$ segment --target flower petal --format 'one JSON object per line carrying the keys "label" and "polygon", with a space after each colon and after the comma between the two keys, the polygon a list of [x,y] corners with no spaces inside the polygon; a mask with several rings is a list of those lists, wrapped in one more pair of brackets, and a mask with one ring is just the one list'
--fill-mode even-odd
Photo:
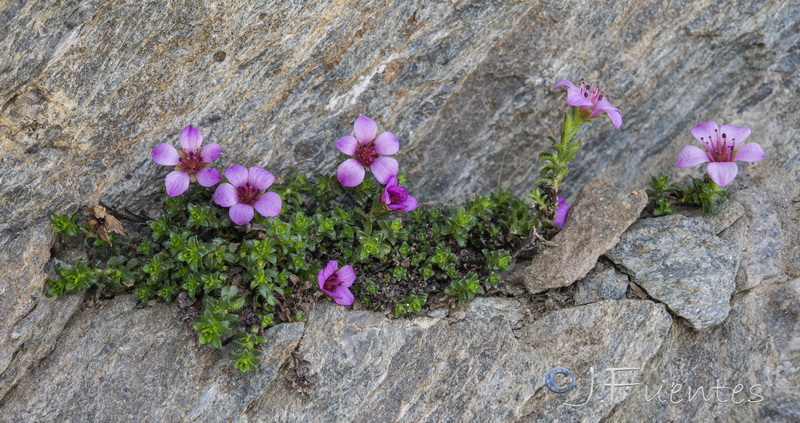
{"label": "flower petal", "polygon": [[382,192],[380,201],[391,208],[391,198],[388,189],[385,188]]}
{"label": "flower petal", "polygon": [[703,138],[715,140],[715,134],[718,127],[715,121],[709,121],[700,123],[693,127],[690,131],[693,136],[699,141]]}
{"label": "flower petal", "polygon": [[222,207],[230,207],[239,202],[239,200],[236,188],[232,185],[228,183],[221,183],[217,188],[215,192],[213,197],[213,201],[217,204]]}
{"label": "flower petal", "polygon": [[210,187],[218,183],[221,179],[221,175],[219,171],[215,168],[206,167],[200,170],[196,175],[197,182],[202,186],[206,187]]}
{"label": "flower petal", "polygon": [[282,206],[282,199],[277,193],[271,192],[266,192],[259,197],[254,204],[255,209],[264,217],[272,217],[277,216],[281,212]]}
{"label": "flower petal", "polygon": [[585,108],[592,107],[594,104],[587,98],[584,95],[579,88],[569,88],[567,94],[567,103],[572,106],[579,106]]}
{"label": "flower petal", "polygon": [[564,197],[559,196],[557,200],[558,201],[556,210],[555,211],[555,217],[553,221],[553,224],[560,229],[562,229],[567,217],[567,215],[571,206],[570,204],[564,201]]}
{"label": "flower petal", "polygon": [[595,109],[595,113],[599,114],[602,113],[606,113],[611,120],[615,128],[619,129],[622,123],[621,111],[613,106],[607,98],[603,98],[603,99],[599,101]]}
{"label": "flower petal", "polygon": [[243,225],[249,223],[252,219],[254,215],[254,211],[253,206],[248,205],[241,203],[235,203],[229,210],[229,215],[232,221],[237,225]]}
{"label": "flower petal", "polygon": [[202,148],[201,155],[203,160],[207,163],[209,163],[216,159],[221,157],[220,154],[223,150],[217,143],[211,143]]}
{"label": "flower petal", "polygon": [[334,291],[331,296],[334,301],[335,302],[340,305],[352,305],[354,301],[354,296],[348,288],[343,286],[338,286]]}
{"label": "flower petal", "polygon": [[318,284],[321,290],[327,293],[328,292],[324,288],[324,284],[326,280],[338,270],[338,262],[334,260],[330,260],[327,264],[325,268],[321,269],[318,273]]}
{"label": "flower petal", "polygon": [[244,166],[240,165],[234,165],[229,167],[225,171],[225,176],[228,180],[233,186],[238,187],[244,185],[248,180],[248,170]]}
{"label": "flower petal", "polygon": [[338,280],[342,282],[341,286],[346,287],[351,287],[356,278],[356,275],[352,266],[346,265],[340,268],[337,272]]}
{"label": "flower petal", "polygon": [[173,197],[180,195],[185,192],[188,188],[191,179],[187,172],[183,171],[176,171],[178,170],[170,172],[165,179],[166,190],[168,195]]}
{"label": "flower petal", "polygon": [[743,145],[735,152],[734,161],[739,161],[752,162],[761,160],[765,158],[765,153],[763,149],[759,144],[754,142],[750,142]]}
{"label": "flower petal", "polygon": [[393,155],[399,151],[399,140],[392,133],[387,131],[380,134],[375,140],[374,145],[378,154],[383,155]]}
{"label": "flower petal", "polygon": [[734,150],[739,145],[743,144],[745,139],[750,135],[751,129],[747,127],[741,127],[733,125],[722,125],[719,130],[720,134],[720,138],[724,134],[726,135],[726,139],[729,140],[729,144],[733,140],[735,140],[734,144]]}
{"label": "flower petal", "polygon": [[392,210],[407,211],[412,211],[418,207],[418,202],[414,197],[409,195],[406,199],[399,203],[387,206]]}
{"label": "flower petal", "polygon": [[354,136],[347,135],[338,140],[336,144],[337,149],[341,152],[345,154],[350,156],[354,155],[357,149],[358,142]]}
{"label": "flower petal", "polygon": [[165,166],[173,166],[178,165],[180,156],[176,149],[172,146],[166,143],[161,143],[151,150],[151,157],[157,164]]}
{"label": "flower petal", "polygon": [[381,194],[381,201],[388,206],[391,204],[391,199],[389,189],[398,185],[398,181],[396,175],[392,175],[387,182],[385,187]]}
{"label": "flower petal", "polygon": [[253,166],[249,168],[248,179],[249,185],[258,190],[262,191],[268,189],[273,183],[275,178],[271,173],[260,167],[256,166]]}
{"label": "flower petal", "polygon": [[179,135],[179,141],[182,148],[189,150],[194,150],[199,149],[202,143],[202,134],[200,130],[189,125],[182,129]]}
{"label": "flower petal", "polygon": [[726,186],[734,179],[738,171],[738,166],[733,162],[712,162],[708,164],[707,171],[710,178],[719,186]]}
{"label": "flower petal", "polygon": [[390,157],[380,156],[373,160],[372,164],[370,166],[370,170],[380,184],[386,184],[390,177],[397,174],[399,166],[397,161]]}
{"label": "flower petal", "polygon": [[350,158],[346,160],[337,167],[337,178],[343,186],[352,187],[359,185],[364,180],[365,171],[362,165],[355,159]]}
{"label": "flower petal", "polygon": [[375,137],[377,134],[377,125],[375,121],[368,117],[362,115],[357,118],[354,122],[354,131],[355,137],[360,144],[365,144],[375,139]]}
{"label": "flower petal", "polygon": [[681,168],[691,168],[701,163],[710,162],[708,155],[705,150],[693,145],[689,145],[684,147],[677,157],[676,167]]}
{"label": "flower petal", "polygon": [[560,80],[554,85],[552,89],[554,90],[562,86],[566,86],[570,88],[577,88],[571,81],[567,80]]}
{"label": "flower petal", "polygon": [[622,123],[621,110],[620,112],[618,109],[608,110],[607,109],[607,114],[611,120],[613,125],[617,129],[619,129]]}

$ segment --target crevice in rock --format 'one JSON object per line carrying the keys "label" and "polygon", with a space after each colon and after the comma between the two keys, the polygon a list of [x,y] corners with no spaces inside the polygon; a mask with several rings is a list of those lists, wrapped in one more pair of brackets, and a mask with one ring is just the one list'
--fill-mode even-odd
{"label": "crevice in rock", "polygon": [[[655,298],[647,292],[647,290],[637,283],[633,272],[623,265],[614,262],[606,256],[603,256],[616,270],[628,276],[629,280],[629,287],[627,297],[629,299],[645,300],[664,305],[665,309],[670,315],[674,322],[683,321],[685,319],[673,311],[669,306],[669,305]],[[637,290],[641,291],[647,298],[642,298],[638,295]]]}
{"label": "crevice in rock", "polygon": [[771,280],[776,280],[785,279],[780,282],[765,282],[763,281],[757,285],[734,293],[731,299],[732,306],[734,305],[744,297],[752,294],[753,295],[760,293],[764,291],[769,291],[781,286],[789,284],[797,280],[784,271],[782,275],[784,277],[775,277]]}

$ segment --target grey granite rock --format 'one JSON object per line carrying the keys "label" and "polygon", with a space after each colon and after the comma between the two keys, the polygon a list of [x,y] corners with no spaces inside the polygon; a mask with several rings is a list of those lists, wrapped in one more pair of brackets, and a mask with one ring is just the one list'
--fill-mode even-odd
{"label": "grey granite rock", "polygon": [[735,280],[741,258],[739,248],[719,238],[703,220],[690,218],[680,215],[672,215],[664,217],[645,219],[632,225],[608,256],[614,262],[630,271],[635,282],[656,300],[664,302],[673,312],[687,319],[695,329],[703,329],[720,323],[725,320],[730,310],[730,300],[735,288]]}
{"label": "grey granite rock", "polygon": [[341,307],[325,304],[310,317],[299,353],[311,363],[311,370],[318,378],[317,386],[307,395],[298,395],[291,386],[277,385],[249,407],[246,413],[249,421],[411,421],[420,419],[430,421],[504,421],[513,420],[522,401],[534,394],[538,380],[544,371],[544,361],[539,353],[515,337],[511,327],[519,323],[520,302],[512,299],[487,299],[465,308],[458,319],[439,319],[387,320],[384,316],[364,311],[349,311]]}
{"label": "grey granite rock", "polygon": [[577,280],[584,277],[595,266],[597,259],[615,245],[624,231],[637,219],[648,201],[644,192],[621,191],[602,178],[596,178],[583,187],[580,194],[570,209],[568,219],[563,228],[552,240],[551,244],[533,257],[529,263],[518,264],[509,279],[522,281],[530,293],[537,293],[550,289],[570,285]]}
{"label": "grey granite rock", "polygon": [[13,390],[0,401],[4,421],[214,421],[225,420],[238,413],[273,383],[284,383],[280,368],[285,366],[303,333],[303,323],[280,325],[268,331],[269,344],[265,348],[262,364],[257,371],[243,376],[232,369],[224,351],[198,347],[191,325],[181,320],[181,313],[176,307],[162,304],[141,309],[136,307],[138,300],[132,296],[124,296],[80,312],[70,321],[51,354],[21,379]]}
{"label": "grey granite rock", "polygon": [[617,271],[612,267],[603,265],[598,263],[592,271],[584,278],[576,283],[576,288],[574,296],[575,305],[583,305],[603,300],[617,300],[625,298],[629,282],[627,276]]}
{"label": "grey granite rock", "polygon": [[800,421],[800,397],[797,389],[800,381],[800,278],[791,282],[764,289],[758,288],[734,299],[730,317],[720,325],[700,332],[683,325],[674,325],[658,354],[637,377],[637,395],[632,395],[608,416],[608,421],[668,421],[683,422],[706,421],[735,422],[754,421],[776,423]]}
{"label": "grey granite rock", "polygon": [[709,230],[715,234],[718,234],[738,221],[741,217],[745,215],[745,209],[738,201],[727,199],[720,204],[717,214],[702,215],[702,209],[695,207],[679,207],[677,213],[690,217],[701,219],[709,226]]}
{"label": "grey granite rock", "polygon": [[43,289],[46,280],[45,265],[50,259],[50,250],[54,237],[45,228],[36,228],[23,233],[8,242],[5,248],[0,248],[0,326],[0,399],[7,393],[28,370],[44,358],[52,349],[65,324],[81,301],[81,296],[61,300],[45,299]]}
{"label": "grey granite rock", "polygon": [[[752,289],[764,283],[773,284],[782,283],[794,278],[800,277],[800,206],[800,187],[795,183],[785,185],[781,179],[800,178],[800,169],[796,170],[789,168],[762,182],[759,189],[752,189],[742,194],[740,200],[747,211],[747,231],[742,240],[744,247],[742,265],[743,276],[739,286],[740,290]],[[800,159],[796,159],[789,166],[800,167]]]}
{"label": "grey granite rock", "polygon": [[[620,363],[645,363],[658,351],[672,320],[661,306],[648,301],[603,302],[579,308],[559,311],[532,321],[526,315],[524,302],[514,299],[484,298],[467,305],[458,318],[389,320],[382,315],[324,303],[303,323],[280,325],[268,331],[269,342],[259,371],[242,376],[230,368],[224,352],[198,347],[188,324],[181,322],[179,309],[165,305],[137,309],[135,297],[121,297],[77,313],[56,348],[37,368],[24,377],[0,403],[5,417],[11,421],[127,421],[144,418],[151,421],[230,421],[242,417],[249,421],[510,421],[556,411],[596,420],[609,412],[613,403],[576,413],[558,406],[570,397],[544,393],[543,376],[551,367],[564,366],[580,371]],[[303,384],[297,380],[298,368],[303,367]],[[613,402],[620,402],[626,396],[621,391]]]}
{"label": "grey granite rock", "polygon": [[[625,387],[610,388],[606,386],[613,374],[616,381],[623,383],[636,375],[637,371],[626,370],[610,371],[609,369],[638,369],[644,367],[659,349],[670,328],[672,320],[662,305],[647,301],[622,300],[618,301],[604,301],[579,307],[557,311],[518,331],[521,340],[528,343],[545,358],[546,368],[562,367],[572,371],[576,381],[574,389],[564,394],[554,394],[542,386],[524,405],[523,412],[526,421],[576,421],[595,422],[602,421],[616,406],[627,398],[630,393]],[[567,404],[582,405],[576,408]]]}
{"label": "grey granite rock", "polygon": [[[601,83],[623,115],[623,128],[616,130],[602,117],[582,130],[583,145],[567,180],[568,196],[599,174],[618,186],[643,187],[646,179],[662,170],[678,179],[702,175],[705,168],[674,169],[675,155],[693,140],[688,131],[697,121],[712,120],[754,128],[750,140],[762,144],[768,157],[759,163],[739,164],[739,174],[729,188],[730,198],[742,204],[746,215],[719,236],[741,247],[742,259],[732,317],[721,325],[698,332],[674,323],[651,378],[660,379],[662,367],[677,379],[692,376],[697,386],[718,374],[723,382],[771,377],[765,401],[742,408],[724,404],[658,405],[633,397],[617,405],[608,421],[797,421],[798,384],[793,372],[795,336],[777,337],[794,319],[786,283],[800,276],[800,142],[798,90],[800,4],[788,0],[663,2],[386,1],[379,4],[359,0],[135,3],[104,4],[93,0],[12,0],[0,4],[0,230],[0,395],[3,409],[23,410],[17,390],[30,389],[31,372],[41,372],[51,356],[81,344],[70,319],[90,319],[73,313],[81,299],[42,300],[43,267],[50,247],[46,217],[52,211],[71,212],[101,199],[117,207],[148,211],[152,193],[160,193],[165,170],[148,161],[149,148],[162,141],[174,142],[181,127],[192,122],[228,150],[222,166],[238,162],[265,165],[278,176],[290,169],[330,172],[336,164],[332,143],[347,131],[357,114],[368,114],[401,138],[399,159],[420,201],[438,201],[502,186],[524,194],[537,177],[536,158],[562,117],[564,92],[549,90],[561,78]],[[198,391],[212,382],[200,378],[180,388]],[[98,352],[98,361],[112,360],[113,349]],[[116,404],[123,410],[134,408],[120,399]],[[79,374],[86,365],[61,371]]]}

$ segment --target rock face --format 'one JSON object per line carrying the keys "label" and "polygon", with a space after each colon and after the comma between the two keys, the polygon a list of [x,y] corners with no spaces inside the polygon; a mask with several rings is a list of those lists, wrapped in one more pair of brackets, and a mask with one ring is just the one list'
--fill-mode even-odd
{"label": "rock face", "polygon": [[562,230],[552,239],[552,245],[537,254],[527,266],[515,268],[514,279],[521,279],[530,293],[536,293],[551,289],[570,285],[577,280],[584,277],[594,266],[598,258],[612,248],[619,240],[623,233],[639,216],[647,201],[645,192],[620,191],[604,179],[597,178],[589,182],[584,188],[569,213],[569,219]]}
{"label": "rock face", "polygon": [[619,272],[612,267],[599,264],[584,278],[576,283],[576,291],[574,297],[575,305],[583,305],[603,300],[617,300],[625,298],[629,282],[628,276]]}
{"label": "rock face", "polygon": [[[257,372],[243,376],[231,368],[224,351],[198,347],[190,325],[182,321],[178,308],[163,304],[142,309],[136,308],[138,298],[125,296],[103,304],[103,309],[87,309],[78,313],[68,326],[54,352],[20,382],[12,392],[0,402],[7,421],[133,421],[140,420],[177,421],[219,421],[242,412],[243,406],[251,402],[271,384],[281,383],[283,376],[279,368],[284,365],[303,334],[303,323],[295,323],[277,326],[268,332],[270,342],[264,351],[264,359]],[[75,373],[80,367],[89,373],[82,375]]]}
{"label": "rock face", "polygon": [[[797,388],[800,378],[800,342],[800,278],[791,282],[745,294],[734,299],[730,316],[722,325],[701,331],[696,331],[679,324],[674,325],[657,356],[645,366],[637,382],[648,388],[649,395],[633,395],[610,414],[607,421],[630,421],[631,416],[637,416],[638,421],[705,421],[711,416],[720,416],[722,421],[752,421],[787,422],[800,420],[800,399]],[[702,397],[697,391],[703,387]],[[764,339],[764,334],[768,334],[769,340]]]}
{"label": "rock face", "polygon": [[[575,395],[562,396],[545,391],[543,377],[550,368],[558,366],[583,370],[608,367],[616,363],[646,363],[657,353],[672,321],[662,306],[646,301],[603,302],[571,310],[563,310],[532,322],[523,302],[514,299],[484,298],[471,303],[458,318],[391,320],[373,312],[353,311],[325,302],[307,322],[276,326],[266,335],[270,338],[261,367],[253,374],[241,375],[231,369],[222,352],[196,346],[190,326],[180,321],[180,310],[163,304],[137,310],[135,297],[125,296],[104,304],[103,309],[85,309],[72,321],[58,347],[0,403],[9,421],[129,421],[145,417],[163,421],[223,421],[244,417],[248,421],[498,421],[537,419],[560,413],[569,421],[576,418],[599,419],[627,396],[620,391],[612,401],[609,391],[595,397],[606,405],[578,410],[560,407]],[[312,384],[304,387],[296,380],[299,366]],[[84,375],[64,370],[84,368]]]}
{"label": "rock face", "polygon": [[[200,420],[206,411],[222,420],[272,421],[269,410],[288,422],[301,415],[326,417],[324,406],[345,416],[398,416],[485,421],[484,408],[518,420],[653,421],[794,421],[800,419],[798,370],[800,247],[800,164],[799,39],[800,3],[785,0],[664,2],[397,1],[367,2],[354,0],[148,3],[122,2],[109,5],[93,0],[10,0],[0,4],[0,272],[0,413],[18,420],[126,420],[134,411],[153,421]],[[676,318],[665,333],[663,307],[648,301],[610,300],[529,317],[526,295],[454,316],[398,322],[324,306],[301,331],[336,330],[340,338],[321,340],[329,355],[297,340],[298,325],[274,329],[274,360],[266,359],[261,372],[245,377],[231,374],[224,353],[199,349],[168,305],[136,310],[128,298],[112,299],[102,310],[86,309],[84,298],[44,299],[42,294],[52,240],[46,218],[49,212],[71,213],[100,199],[116,208],[147,212],[167,170],[149,161],[149,150],[159,142],[175,142],[179,130],[190,122],[227,150],[221,164],[262,165],[279,176],[291,169],[332,172],[337,162],[333,142],[350,131],[353,118],[366,113],[400,138],[402,149],[397,155],[415,196],[423,202],[440,201],[501,186],[524,194],[538,177],[537,155],[558,131],[565,93],[550,91],[556,80],[583,78],[601,85],[624,114],[620,131],[600,117],[582,131],[583,146],[566,181],[570,197],[594,177],[641,191],[648,177],[662,171],[679,178],[702,175],[703,168],[675,170],[676,153],[693,140],[688,129],[704,120],[751,127],[768,158],[755,164],[741,164],[729,198],[741,204],[744,217],[706,224],[742,256],[730,313],[721,324],[698,331]],[[565,399],[583,401],[584,384],[564,396],[549,393],[540,382],[549,365],[573,366],[579,379],[594,365],[598,384],[606,383],[604,365],[637,366],[626,359],[637,352],[651,358],[634,377],[653,393],[661,383],[695,387],[742,384],[750,402],[648,400],[636,388],[569,414]],[[290,398],[286,380],[296,363],[287,353],[299,345],[319,377],[317,391],[291,396],[292,416],[269,397]],[[345,411],[330,396],[371,399],[374,410]],[[356,351],[383,364],[356,363]],[[157,388],[124,392],[125,385],[145,386]],[[346,378],[359,381],[362,391],[351,390]],[[616,335],[639,346],[616,345]],[[451,414],[435,405],[438,400],[452,406]],[[391,399],[393,388],[406,402]]]}
{"label": "rock face", "polygon": [[725,320],[730,310],[730,300],[735,288],[735,282],[740,260],[740,252],[737,246],[723,240],[712,233],[711,228],[700,219],[692,219],[677,214],[659,218],[644,219],[634,224],[608,255],[611,260],[630,271],[634,281],[656,300],[663,302],[675,313],[687,319],[696,330],[719,324]]}

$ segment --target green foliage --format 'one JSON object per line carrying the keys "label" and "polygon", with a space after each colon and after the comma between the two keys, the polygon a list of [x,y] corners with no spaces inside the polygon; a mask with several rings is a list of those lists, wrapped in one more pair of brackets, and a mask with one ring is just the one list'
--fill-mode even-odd
{"label": "green foliage", "polygon": [[445,290],[446,293],[458,299],[459,301],[464,302],[474,299],[476,294],[485,292],[479,281],[476,273],[470,272],[464,277],[453,281]]}
{"label": "green foliage", "polygon": [[216,299],[211,296],[206,296],[203,301],[204,305],[203,313],[194,320],[193,325],[194,330],[199,333],[198,343],[201,345],[209,344],[216,348],[221,348],[221,339],[233,330],[232,325],[238,322],[238,316],[232,312],[237,311],[243,307],[245,302],[244,297],[236,296],[238,289],[236,286],[227,286],[221,289],[220,298]]}
{"label": "green foliage", "polygon": [[701,207],[704,214],[712,214],[717,212],[719,204],[727,195],[725,188],[717,185],[706,175],[702,178],[693,178],[690,187],[676,182],[669,185],[669,177],[660,172],[658,175],[652,178],[649,184],[651,188],[646,190],[648,196],[651,200],[653,205],[653,216],[659,216],[672,214],[676,211],[672,208],[672,203]]}
{"label": "green foliage", "polygon": [[568,165],[574,159],[576,154],[581,150],[581,141],[573,139],[580,130],[582,124],[590,121],[585,113],[575,106],[571,113],[565,113],[560,139],[550,138],[552,150],[539,153],[539,161],[543,163],[539,174],[540,178],[533,189],[527,196],[533,200],[532,205],[538,212],[542,221],[551,227],[557,203],[557,195],[563,187],[563,181],[569,173]]}
{"label": "green foliage", "polygon": [[573,140],[574,136],[579,132],[581,124],[590,121],[584,118],[580,111],[580,107],[574,107],[572,113],[566,113],[562,126],[562,132],[559,140],[550,137],[552,144],[553,151],[547,151],[539,154],[539,161],[543,163],[540,172],[540,180],[537,181],[537,185],[542,184],[547,184],[558,190],[562,181],[568,174],[568,163],[574,159],[576,153],[581,150],[581,140]]}
{"label": "green foliage", "polygon": [[692,187],[687,187],[680,184],[674,184],[679,191],[678,200],[681,204],[700,206],[704,214],[712,214],[717,213],[719,203],[727,196],[727,192],[725,188],[719,186],[710,179],[707,174],[701,178],[692,178]]}
{"label": "green foliage", "polygon": [[258,336],[258,327],[253,327],[250,333],[239,331],[237,332],[236,339],[233,343],[234,347],[241,351],[237,353],[231,353],[230,356],[236,362],[232,365],[243,374],[256,369],[260,361],[260,357],[262,353],[257,347],[266,344],[267,340],[265,336]]}
{"label": "green foliage", "polygon": [[[227,210],[212,204],[212,191],[194,185],[180,197],[165,197],[163,214],[129,237],[115,238],[113,246],[104,243],[89,248],[89,260],[73,265],[56,262],[56,279],[49,281],[48,295],[70,294],[94,287],[109,293],[133,292],[143,303],[156,299],[189,304],[199,345],[229,349],[234,368],[244,373],[257,368],[265,340],[264,331],[273,324],[304,320],[301,310],[318,295],[317,274],[331,259],[356,268],[357,280],[351,288],[364,307],[398,316],[421,313],[435,298],[436,304],[469,300],[489,286],[497,286],[501,273],[509,269],[512,251],[517,250],[539,221],[525,201],[505,190],[474,197],[455,207],[446,209],[420,207],[410,213],[388,212],[379,201],[382,187],[371,178],[357,188],[342,188],[335,177],[321,176],[310,178],[297,174],[272,187],[283,199],[282,214],[273,218],[256,217],[249,226],[237,227],[230,222]],[[91,236],[75,224],[76,216],[53,215],[54,229],[62,233]]]}
{"label": "green foliage", "polygon": [[96,284],[98,279],[97,275],[98,271],[96,269],[89,266],[84,262],[80,262],[73,268],[60,261],[56,261],[55,266],[55,272],[60,278],[56,280],[48,280],[49,288],[47,292],[48,296],[56,295],[60,296],[64,294],[73,294],[91,287]]}
{"label": "green foliage", "polygon": [[81,226],[76,223],[78,216],[79,218],[80,213],[75,213],[71,215],[61,215],[54,213],[49,217],[53,225],[52,231],[63,236],[71,237],[80,234],[82,229]]}
{"label": "green foliage", "polygon": [[653,212],[653,216],[671,215],[676,211],[670,206],[670,195],[677,189],[673,184],[669,184],[669,177],[660,172],[658,175],[652,178],[649,184],[651,188],[646,190],[647,196],[653,200],[655,207]]}
{"label": "green foliage", "polygon": [[507,250],[491,251],[484,248],[483,253],[486,258],[487,264],[487,268],[491,270],[498,270],[505,271],[509,270],[509,266],[512,258]]}
{"label": "green foliage", "polygon": [[406,314],[413,313],[420,314],[427,300],[427,294],[418,294],[412,291],[395,302],[393,310],[395,318]]}

